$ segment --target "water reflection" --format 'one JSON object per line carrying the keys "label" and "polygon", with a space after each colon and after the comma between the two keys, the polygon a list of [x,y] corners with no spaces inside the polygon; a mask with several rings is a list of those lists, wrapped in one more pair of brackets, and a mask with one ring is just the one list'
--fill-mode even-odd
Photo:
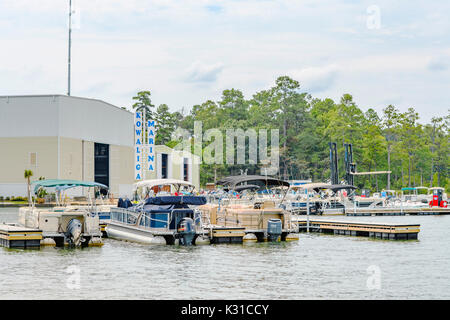
{"label": "water reflection", "polygon": [[[370,217],[358,219],[392,222],[409,222],[422,224],[418,241],[396,241],[310,233],[300,234],[300,240],[291,242],[202,245],[189,247],[179,246],[149,245],[106,239],[104,247],[93,247],[77,249],[46,247],[36,250],[29,250],[0,248],[0,288],[3,299],[418,299],[422,298],[433,299],[450,298],[450,253],[447,236],[450,225],[450,217],[425,216],[421,217],[408,216],[404,217]],[[370,265],[373,270],[380,270],[380,289],[371,289],[367,286]],[[13,222],[17,215],[17,210],[1,208],[0,221]],[[68,288],[67,283],[76,274],[67,270],[79,270],[79,289]]]}

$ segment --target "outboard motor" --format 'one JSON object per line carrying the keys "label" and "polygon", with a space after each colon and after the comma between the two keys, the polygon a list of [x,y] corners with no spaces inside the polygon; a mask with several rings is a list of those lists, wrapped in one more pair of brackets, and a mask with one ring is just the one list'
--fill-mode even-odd
{"label": "outboard motor", "polygon": [[82,235],[82,226],[81,222],[77,219],[76,220],[75,218],[70,220],[67,226],[67,230],[65,234],[65,236],[70,246],[78,246],[81,244],[82,240],[81,233]]}
{"label": "outboard motor", "polygon": [[177,235],[180,240],[180,244],[183,245],[188,245],[186,246],[192,245],[195,235],[194,221],[190,218],[183,218],[179,223],[179,224],[177,228]]}
{"label": "outboard motor", "polygon": [[269,241],[276,242],[281,235],[282,233],[282,221],[279,219],[271,219],[269,220],[268,221],[267,232]]}

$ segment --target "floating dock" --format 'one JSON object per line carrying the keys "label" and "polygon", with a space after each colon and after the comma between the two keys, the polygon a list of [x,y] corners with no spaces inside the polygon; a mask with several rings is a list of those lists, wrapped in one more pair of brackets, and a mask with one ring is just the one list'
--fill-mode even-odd
{"label": "floating dock", "polygon": [[107,232],[106,231],[107,223],[101,223],[99,224],[103,239],[104,238],[108,238]]}
{"label": "floating dock", "polygon": [[232,243],[242,243],[245,235],[245,227],[214,227],[210,229],[209,236],[211,244]]}
{"label": "floating dock", "polygon": [[416,215],[446,215],[450,214],[450,208],[431,207],[417,208],[408,208],[396,207],[394,208],[358,208],[354,209],[350,208],[344,209],[346,210],[342,212],[347,216],[393,216]]}
{"label": "floating dock", "polygon": [[[310,231],[314,232],[329,233],[337,235],[357,236],[361,236],[391,240],[412,240],[418,239],[418,234],[420,231],[420,224],[408,224],[368,222],[346,221],[342,221],[319,219],[314,218],[309,220],[309,227]],[[298,225],[299,232],[303,232],[307,230],[307,221],[304,217],[300,218],[297,217],[292,219],[292,222]]]}
{"label": "floating dock", "polygon": [[[381,207],[367,208],[369,207],[361,208],[356,207],[356,208],[349,207],[347,208],[339,208],[325,209],[321,216],[387,216],[395,216],[418,215],[450,215],[450,208],[430,207],[419,208],[403,207]],[[295,214],[303,216],[307,214],[305,207],[300,210],[296,210]],[[311,216],[320,216],[314,213],[310,213]]]}
{"label": "floating dock", "polygon": [[40,243],[43,238],[42,234],[42,230],[28,228],[20,226],[13,224],[0,224],[0,245],[9,248],[40,248]]}

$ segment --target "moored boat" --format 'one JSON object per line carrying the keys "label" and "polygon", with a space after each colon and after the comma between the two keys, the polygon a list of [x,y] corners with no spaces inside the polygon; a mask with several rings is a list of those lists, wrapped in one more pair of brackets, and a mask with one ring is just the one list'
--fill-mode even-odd
{"label": "moored boat", "polygon": [[[291,213],[281,206],[289,186],[288,182],[271,177],[251,175],[244,175],[240,176],[233,176],[225,178],[215,184],[222,186],[223,193],[221,197],[205,205],[199,206],[198,209],[202,212],[202,216],[206,225],[212,228],[243,228],[245,234],[244,241],[280,241],[295,239],[291,234],[296,230],[291,223]],[[278,189],[276,192],[270,192],[265,190]],[[249,192],[253,190],[263,192]]]}
{"label": "moored boat", "polygon": [[139,197],[139,202],[135,205],[129,200],[119,200],[119,205],[111,209],[111,218],[106,228],[107,237],[144,243],[192,245],[196,243],[197,239],[205,235],[199,211],[195,210],[195,206],[206,204],[206,198],[202,196],[197,196],[193,193],[194,185],[185,181],[173,179],[156,179],[140,181],[134,185],[134,193]]}
{"label": "moored boat", "polygon": [[[55,179],[51,180],[39,180],[32,183],[36,195],[41,188],[55,188],[58,194],[57,199],[57,206],[50,208],[37,208],[33,200],[28,207],[23,207],[19,209],[19,216],[18,225],[28,228],[36,229],[42,231],[42,238],[41,245],[51,245],[62,246],[67,245],[76,247],[97,246],[102,245],[101,233],[95,200],[91,198],[91,194],[95,194],[100,188],[107,188],[105,185],[94,182],[81,181],[77,180],[68,180]],[[88,197],[90,201],[85,205],[72,205],[60,203],[61,191],[77,187],[88,188]],[[93,187],[93,192],[90,191]]]}

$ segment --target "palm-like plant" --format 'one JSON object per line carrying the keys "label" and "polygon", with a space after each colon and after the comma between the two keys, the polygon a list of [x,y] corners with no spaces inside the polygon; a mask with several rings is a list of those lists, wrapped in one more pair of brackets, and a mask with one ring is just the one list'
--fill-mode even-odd
{"label": "palm-like plant", "polygon": [[24,173],[24,178],[27,179],[27,185],[28,201],[30,205],[31,203],[31,184],[30,179],[33,175],[33,172],[30,170],[25,170]]}

